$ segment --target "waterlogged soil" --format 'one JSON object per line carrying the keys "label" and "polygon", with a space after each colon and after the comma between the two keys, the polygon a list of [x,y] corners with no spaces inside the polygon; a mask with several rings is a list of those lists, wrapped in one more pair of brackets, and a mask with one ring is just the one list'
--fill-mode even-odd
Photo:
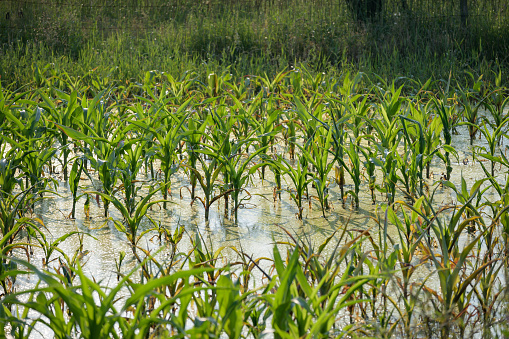
{"label": "waterlogged soil", "polygon": [[[245,199],[238,213],[238,221],[230,215],[224,216],[224,199],[212,205],[208,223],[204,218],[204,208],[198,200],[191,204],[189,180],[182,169],[172,177],[170,202],[166,210],[155,204],[148,214],[157,223],[173,232],[183,224],[186,232],[178,246],[178,251],[187,253],[193,249],[191,241],[199,233],[204,247],[213,252],[223,247],[218,265],[236,261],[238,256],[234,248],[256,258],[266,257],[260,264],[262,269],[269,274],[274,244],[281,242],[293,242],[292,237],[313,244],[316,248],[335,231],[337,239],[345,227],[355,236],[368,229],[376,240],[379,229],[377,220],[383,222],[384,195],[378,192],[376,196],[377,203],[373,204],[366,179],[361,186],[359,208],[354,208],[350,197],[344,203],[340,199],[340,190],[334,179],[334,170],[329,173],[331,210],[326,212],[324,219],[317,199],[304,200],[303,220],[298,219],[296,206],[285,189],[291,187],[290,179],[284,180],[280,199],[274,200],[274,182],[272,173],[267,167],[265,180],[261,180],[259,174],[255,174],[246,189]],[[33,215],[43,220],[48,240],[54,240],[70,232],[77,231],[88,234],[83,237],[84,272],[105,286],[115,286],[117,282],[117,268],[115,263],[122,251],[127,254],[121,268],[121,273],[127,273],[137,265],[125,236],[114,227],[112,219],[123,220],[121,215],[110,203],[109,218],[105,218],[102,202],[93,198],[90,204],[89,217],[85,213],[83,196],[77,203],[76,219],[69,219],[72,206],[72,200],[68,185],[62,181],[62,173],[53,175],[58,182],[57,194],[45,194],[45,199],[36,205]],[[458,160],[453,158],[451,182],[460,188],[462,176],[466,181],[469,188],[478,180],[483,179],[485,175],[480,165],[472,159],[472,149],[466,128],[458,127],[458,134],[453,136],[453,145],[458,154]],[[457,200],[453,190],[440,186],[439,180],[445,169],[443,162],[435,156],[432,166],[432,177],[426,181],[430,191],[436,189],[434,201],[437,208],[455,204]],[[164,241],[160,242],[157,232],[151,232],[143,237],[139,245],[154,252],[161,248],[156,257],[162,262],[167,259],[169,248]],[[429,277],[434,270],[430,265],[422,265],[413,278],[422,281],[428,278],[427,283],[431,288],[437,287],[438,282],[434,276]],[[71,257],[80,245],[79,235],[73,235],[58,246]],[[30,261],[39,267],[43,267],[43,251],[35,246]],[[34,275],[17,281],[19,291],[34,285],[37,279]],[[139,180],[147,182],[137,195],[144,196],[151,179],[142,168]],[[81,193],[99,188],[83,176]],[[488,188],[483,198],[494,202],[498,197],[494,189]],[[55,269],[59,266],[58,254],[54,253],[47,267]],[[254,284],[259,285],[264,275],[256,270]],[[351,179],[346,172],[346,191],[354,188]],[[324,252],[324,259],[334,249],[334,239]],[[389,235],[398,240],[396,227],[389,228]],[[463,244],[473,236],[466,233],[459,242]],[[474,146],[486,146],[485,140],[475,140]],[[498,180],[504,182],[505,178],[497,167]],[[141,228],[153,227],[146,218]],[[369,242],[365,241],[362,250],[369,251]],[[383,182],[378,168],[377,184]],[[284,145],[278,145],[277,152],[284,152]],[[404,196],[400,193],[395,200],[404,200]],[[198,184],[196,195],[201,196],[201,191]],[[315,190],[310,186],[310,194],[314,196]],[[97,176],[91,171],[92,177],[97,181]],[[506,146],[500,146],[500,150],[505,150]],[[155,198],[163,198],[159,193]],[[27,259],[20,253],[20,258]]]}

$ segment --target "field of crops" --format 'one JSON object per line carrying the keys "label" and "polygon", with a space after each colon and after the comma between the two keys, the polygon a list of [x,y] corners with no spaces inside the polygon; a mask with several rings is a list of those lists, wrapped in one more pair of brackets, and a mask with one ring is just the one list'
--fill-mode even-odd
{"label": "field of crops", "polygon": [[[0,286],[0,337],[113,338],[184,337],[267,337],[286,338],[309,337],[509,337],[509,295],[507,290],[509,242],[509,159],[506,154],[509,123],[509,90],[502,85],[502,72],[494,72],[493,83],[468,73],[466,77],[422,82],[407,77],[388,82],[375,75],[345,72],[333,77],[301,67],[270,76],[234,77],[228,73],[210,73],[204,82],[192,71],[177,79],[166,73],[151,70],[140,83],[115,81],[90,73],[77,78],[50,66],[34,67],[32,83],[20,88],[0,87]],[[278,215],[277,235],[248,249],[209,237],[217,229],[240,230],[253,214]],[[102,238],[116,238],[121,245],[109,249],[113,254],[112,265],[95,275],[102,262],[88,259],[115,242],[102,243]],[[308,226],[308,218],[325,222],[317,237],[298,230]],[[263,217],[258,217],[246,232],[265,231]],[[349,224],[355,218],[369,221]]]}

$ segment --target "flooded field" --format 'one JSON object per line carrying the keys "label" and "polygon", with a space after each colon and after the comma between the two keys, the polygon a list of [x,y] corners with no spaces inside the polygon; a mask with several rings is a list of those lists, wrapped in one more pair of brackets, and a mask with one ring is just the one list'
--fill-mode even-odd
{"label": "flooded field", "polygon": [[237,82],[211,73],[208,85],[196,83],[190,78],[172,82],[163,78],[136,88],[73,89],[41,88],[20,94],[4,90],[0,101],[3,114],[0,183],[2,206],[2,250],[0,334],[12,337],[214,337],[358,337],[505,337],[508,331],[507,262],[509,228],[506,145],[508,117],[506,89],[487,88],[482,92],[443,86],[375,84],[361,74],[317,81],[296,72],[285,72],[270,83],[261,78]]}

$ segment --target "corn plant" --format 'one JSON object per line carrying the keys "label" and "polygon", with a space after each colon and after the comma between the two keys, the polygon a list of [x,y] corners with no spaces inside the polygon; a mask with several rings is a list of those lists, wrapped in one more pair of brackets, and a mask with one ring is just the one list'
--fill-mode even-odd
{"label": "corn plant", "polygon": [[14,130],[13,139],[4,136],[9,142],[11,147],[16,149],[23,150],[21,167],[19,168],[25,173],[25,187],[34,186],[35,190],[42,192],[50,182],[54,182],[51,178],[43,177],[44,166],[49,165],[51,169],[51,160],[58,150],[52,147],[52,139],[43,138],[47,130],[45,118],[42,114],[42,108],[36,107],[33,109],[24,109],[19,111],[20,119],[11,114],[9,119],[18,127]]}
{"label": "corn plant", "polygon": [[424,139],[424,145],[425,143],[424,152],[423,163],[426,167],[426,178],[430,179],[430,165],[433,158],[434,154],[438,152],[441,144],[440,135],[443,128],[440,117],[436,115],[433,116],[430,111],[433,101],[429,101],[426,105],[420,105],[419,103],[410,105],[410,114],[409,118],[417,122],[420,127],[419,130],[419,139],[421,129]]}
{"label": "corn plant", "polygon": [[227,156],[221,155],[227,177],[231,196],[233,201],[233,208],[235,220],[237,220],[239,207],[244,198],[241,200],[241,193],[245,191],[244,187],[247,183],[251,175],[255,173],[259,167],[269,164],[265,162],[260,162],[249,167],[253,159],[265,151],[268,146],[264,148],[260,148],[246,156],[242,153],[238,153],[243,146],[249,149],[249,145],[255,140],[250,138],[250,139],[241,140],[233,145],[230,150],[231,155]]}
{"label": "corn plant", "polygon": [[13,191],[17,185],[21,187],[22,181],[18,174],[16,175],[17,170],[20,168],[22,161],[21,156],[21,152],[16,149],[11,149],[5,153],[3,158],[0,159],[0,196],[5,198],[13,193]]}
{"label": "corn plant", "polygon": [[[131,122],[145,131],[152,137],[156,139],[158,143],[153,145],[154,157],[160,161],[160,165],[164,176],[162,185],[166,188],[162,192],[164,201],[168,199],[168,190],[171,184],[171,176],[178,171],[177,156],[177,149],[182,138],[182,127],[188,115],[183,113],[190,104],[192,99],[189,99],[181,105],[174,115],[164,110],[162,115],[157,120],[152,122],[152,126],[148,125],[144,119]],[[163,202],[163,208],[167,208],[167,202]]]}
{"label": "corn plant", "polygon": [[153,227],[143,231],[139,235],[138,232],[142,222],[146,217],[153,226],[157,226],[154,220],[147,215],[147,212],[150,207],[156,204],[163,202],[162,200],[150,201],[150,199],[158,192],[155,190],[150,192],[142,199],[135,204],[134,208],[130,209],[127,208],[122,201],[121,201],[113,195],[109,195],[102,192],[90,192],[99,195],[103,200],[111,202],[114,206],[121,214],[123,218],[123,221],[117,220],[113,220],[114,224],[118,231],[126,235],[128,242],[131,244],[133,252],[135,252],[137,244],[144,235],[149,232],[156,229]]}
{"label": "corn plant", "polygon": [[366,174],[368,185],[371,195],[372,203],[375,204],[376,202],[375,192],[376,184],[376,172],[375,174],[376,167],[374,159],[376,158],[376,150],[372,146],[366,147],[358,146],[358,150],[363,154],[365,161],[363,161],[364,168],[366,169]]}
{"label": "corn plant", "polygon": [[352,299],[358,289],[372,278],[365,276],[352,277],[348,274],[356,268],[349,264],[339,279],[325,296],[320,294],[320,285],[329,280],[330,270],[320,281],[316,287],[311,287],[299,261],[299,250],[290,251],[286,266],[276,247],[274,247],[274,264],[277,274],[275,278],[271,280],[265,290],[276,288],[275,293],[268,295],[264,292],[262,298],[267,304],[268,310],[272,316],[272,326],[275,331],[274,338],[286,338],[308,336],[330,336],[335,323],[335,316],[340,310],[363,301]]}
{"label": "corn plant", "polygon": [[[63,107],[57,107],[53,101],[47,96],[43,92],[39,91],[39,94],[43,100],[44,104],[42,107],[49,115],[51,120],[55,123],[66,126],[73,127],[77,125],[75,121],[77,116],[83,112],[78,100],[78,95],[77,91],[74,91],[69,95],[61,91],[58,91],[60,99],[63,103]],[[63,158],[62,165],[64,178],[64,182],[68,180],[68,162],[71,151],[67,134],[62,130],[55,127],[55,132],[58,140],[61,146],[60,148]]]}
{"label": "corn plant", "polygon": [[[236,130],[235,126],[238,122],[238,118],[230,114],[229,114],[226,105],[219,105],[213,111],[212,117],[215,127],[210,132],[208,142],[212,143],[212,147],[215,153],[208,156],[211,157],[216,157],[217,154],[220,163],[224,163],[223,159],[228,159],[241,152],[242,147],[242,143],[238,143],[231,140],[231,136]],[[228,216],[229,196],[231,192],[231,187],[229,177],[229,173],[225,166],[222,167],[223,186],[219,187],[221,192],[228,192],[223,195],[224,199],[224,214]]]}
{"label": "corn plant", "polygon": [[300,120],[301,126],[300,126],[304,134],[304,139],[308,140],[313,138],[315,133],[319,126],[323,125],[322,120],[322,115],[325,113],[324,104],[314,96],[308,100],[303,102],[298,96],[294,96],[292,104],[297,115]]}
{"label": "corn plant", "polygon": [[479,100],[476,96],[475,100],[475,104],[471,103],[472,99],[470,98],[476,93],[467,93],[460,88],[459,91],[460,103],[463,108],[463,112],[462,113],[463,117],[468,123],[467,127],[468,127],[470,138],[470,144],[473,145],[473,141],[475,138],[478,130],[479,110],[484,104],[485,99]]}
{"label": "corn plant", "polygon": [[451,153],[456,154],[455,149],[451,146],[452,140],[452,133],[454,125],[453,121],[453,117],[455,109],[454,106],[447,106],[442,100],[440,101],[433,99],[434,105],[442,124],[442,130],[445,142],[443,146],[442,146],[445,152],[443,155],[439,151],[438,156],[445,162],[446,168],[445,179],[449,181],[452,170],[450,156]]}
{"label": "corn plant", "polygon": [[368,295],[371,295],[372,300],[371,310],[372,316],[375,320],[380,328],[380,332],[384,335],[390,336],[395,330],[396,323],[391,323],[392,314],[397,310],[389,308],[389,303],[392,303],[388,290],[391,279],[396,271],[398,256],[399,246],[393,244],[393,241],[388,232],[389,224],[389,218],[388,216],[391,206],[385,207],[384,217],[382,220],[376,219],[375,220],[379,227],[378,238],[376,242],[368,231],[367,237],[373,248],[371,257],[362,256],[359,261],[367,266],[369,270],[369,274],[375,277],[369,283]]}
{"label": "corn plant", "polygon": [[489,147],[481,146],[476,147],[476,156],[484,158],[490,161],[491,165],[491,176],[495,176],[495,164],[504,162],[501,155],[497,156],[497,151],[499,148],[500,141],[502,137],[507,135],[503,130],[509,122],[509,116],[495,129],[491,130],[488,128],[486,122],[483,122],[479,129],[481,133],[485,138]]}
{"label": "corn plant", "polygon": [[[82,98],[81,103],[83,113],[75,117],[78,126],[66,126],[82,132],[85,135],[92,135],[102,137],[107,137],[110,129],[109,118],[111,114],[109,111],[106,103],[111,95],[111,85],[106,88],[102,89],[97,93],[95,93],[91,101]],[[81,146],[83,154],[87,157],[85,160],[84,165],[85,170],[88,170],[88,158],[92,158],[93,144],[69,136],[76,142],[84,142]]]}
{"label": "corn plant", "polygon": [[399,114],[402,107],[406,100],[401,94],[403,89],[403,85],[396,89],[395,82],[392,82],[390,86],[385,86],[388,88],[386,89],[375,85],[375,90],[377,94],[380,101],[380,105],[378,107],[385,123],[385,124],[389,125],[391,121],[395,120],[394,118]]}
{"label": "corn plant", "polygon": [[506,291],[507,287],[502,287],[499,274],[504,265],[503,260],[505,259],[503,255],[495,255],[492,253],[481,253],[481,249],[479,246],[475,254],[475,262],[472,266],[472,268],[485,266],[484,268],[478,276],[474,284],[474,293],[478,302],[482,317],[483,335],[486,338],[492,335],[491,329],[495,321],[495,314],[497,306],[501,301],[501,299]]}
{"label": "corn plant", "polygon": [[495,81],[495,88],[487,94],[487,99],[484,103],[485,108],[489,111],[493,119],[493,123],[488,122],[494,130],[500,126],[507,116],[504,112],[506,107],[509,103],[509,98],[507,95],[507,88],[501,86],[502,78],[502,72],[500,69],[496,76]]}
{"label": "corn plant", "polygon": [[146,159],[142,156],[146,145],[145,140],[130,139],[123,147],[124,151],[118,165],[119,180],[120,180],[122,184],[118,189],[124,191],[124,197],[125,205],[130,213],[132,212],[135,207],[138,192],[141,188],[141,186],[137,186],[138,181],[137,178],[138,174]]}
{"label": "corn plant", "polygon": [[[426,145],[426,140],[424,136],[423,128],[419,122],[400,115],[400,117],[404,134],[405,146],[405,158],[409,159],[400,163],[400,169],[405,179],[406,188],[409,193],[416,196],[420,196],[424,194],[423,189],[423,182],[424,160]],[[407,123],[411,123],[416,126],[413,130],[407,127]],[[397,154],[398,160],[403,158]]]}
{"label": "corn plant", "polygon": [[[257,95],[242,102],[230,94],[229,96],[233,102],[231,109],[235,113],[234,117],[236,121],[231,126],[233,127],[232,131],[237,139],[248,139],[251,132],[252,121],[255,117],[260,109],[262,102],[264,93],[261,90]],[[271,126],[266,126],[269,128]]]}
{"label": "corn plant", "polygon": [[28,255],[28,248],[31,244],[16,240],[23,230],[28,231],[39,228],[37,223],[42,224],[41,219],[26,216],[26,213],[30,205],[34,203],[32,187],[22,192],[15,194],[6,196],[0,195],[0,284],[3,289],[3,294],[8,294],[13,292],[16,275],[10,276],[6,273],[12,269],[16,269],[16,263],[11,260],[12,252],[16,249],[24,249]]}
{"label": "corn plant", "polygon": [[[205,130],[210,120],[209,116],[203,121],[195,121],[194,115],[190,115],[187,119],[187,124],[184,125],[184,129],[185,133],[183,135],[186,141],[187,145],[188,165],[192,168],[196,168],[198,156],[198,153],[196,153],[200,146],[200,141]],[[195,172],[191,171],[189,173],[189,178],[191,186],[191,199],[195,199],[195,190],[197,182]]]}
{"label": "corn plant", "polygon": [[[399,217],[394,210],[394,207],[389,207],[387,211],[387,218],[397,227],[399,242],[391,240],[397,248],[396,251],[401,273],[401,277],[395,275],[394,278],[402,294],[401,299],[403,304],[402,306],[391,298],[389,298],[400,315],[406,335],[410,335],[413,318],[417,307],[418,307],[420,295],[424,288],[426,281],[414,284],[412,277],[422,264],[427,261],[426,257],[420,256],[418,253],[424,245],[422,240],[426,234],[426,225],[420,224],[425,222],[420,216],[423,212],[424,206],[427,202],[422,196],[412,205],[406,208],[402,208],[402,217]],[[400,202],[401,207],[405,207],[406,204]]]}
{"label": "corn plant", "polygon": [[[125,142],[125,136],[131,126],[124,129],[120,125],[113,132],[111,141],[95,134],[89,136],[81,132],[62,125],[56,125],[70,137],[75,140],[80,140],[90,146],[94,151],[96,158],[89,154],[85,154],[93,167],[98,172],[99,178],[102,184],[102,191],[107,195],[114,195],[116,184],[119,174],[118,168],[120,160],[120,155],[123,153],[124,149],[129,147],[132,141]],[[110,201],[103,198],[104,208],[104,216],[108,217],[108,209]]]}
{"label": "corn plant", "polygon": [[43,233],[42,227],[45,227],[41,220],[38,220],[40,227],[34,227],[30,229],[29,236],[34,237],[39,244],[39,247],[43,250],[44,256],[42,259],[44,268],[48,266],[52,261],[58,259],[56,258],[51,259],[54,253],[57,253],[61,255],[66,255],[58,246],[67,239],[73,235],[81,233],[76,231],[69,232],[58,238],[54,240],[48,240],[48,237]]}
{"label": "corn plant", "polygon": [[392,100],[380,108],[381,119],[369,120],[368,121],[376,135],[366,135],[363,137],[375,144],[380,158],[373,158],[374,163],[382,168],[384,179],[384,187],[380,189],[385,192],[388,202],[390,203],[394,202],[397,177],[396,170],[397,170],[395,153],[397,152],[397,148],[402,137],[400,132],[401,128],[395,116],[401,105],[399,97],[401,88],[392,95]]}
{"label": "corn plant", "polygon": [[294,189],[289,188],[288,191],[292,199],[295,203],[297,207],[298,212],[296,214],[299,220],[301,220],[303,215],[303,208],[302,201],[303,197],[306,192],[308,183],[312,182],[312,178],[309,178],[310,174],[308,173],[306,160],[304,155],[299,155],[297,160],[295,161],[296,165],[296,169],[287,161],[279,156],[277,161],[273,164],[280,167],[281,171],[284,175],[288,175],[293,184]]}
{"label": "corn plant", "polygon": [[[503,185],[495,179],[481,162],[480,165],[486,176],[485,180],[489,180],[491,186],[488,186],[486,189],[490,188],[496,191],[500,199],[493,201],[487,201],[482,205],[487,206],[491,209],[491,215],[495,218],[499,217],[497,221],[501,223],[502,229],[502,237],[504,241],[503,245],[505,249],[505,253],[508,254],[509,252],[509,214],[506,210],[509,205],[509,182],[507,182]],[[465,193],[464,196],[468,196]]]}
{"label": "corn plant", "polygon": [[[152,327],[167,322],[159,318],[168,307],[175,303],[176,298],[165,300],[157,309],[149,308],[150,304],[146,297],[149,292],[154,292],[176,280],[188,278],[194,274],[206,271],[206,269],[199,269],[182,272],[152,280],[146,284],[136,285],[129,285],[128,280],[137,270],[130,271],[112,290],[107,291],[99,284],[85,275],[79,263],[74,270],[80,281],[79,285],[69,289],[66,283],[62,282],[60,276],[39,270],[34,266],[26,262],[18,262],[36,274],[47,287],[43,288],[39,287],[7,297],[3,301],[25,307],[44,316],[34,320],[47,326],[53,333],[56,338],[66,338],[77,333],[86,337],[119,337],[119,332],[122,337],[129,338],[142,337],[148,334]],[[126,287],[131,287],[131,293],[118,310],[115,304],[121,290]],[[134,321],[130,321],[121,314],[133,308]],[[29,298],[26,302],[20,301],[17,297],[26,294],[33,294],[35,298]],[[184,295],[195,292],[195,288],[188,286],[181,294]],[[94,294],[99,296],[97,301]],[[160,297],[156,292],[155,296]]]}
{"label": "corn plant", "polygon": [[325,210],[329,210],[328,195],[329,197],[328,188],[328,176],[335,163],[334,159],[329,160],[329,154],[332,143],[332,129],[316,134],[314,139],[309,140],[304,147],[298,147],[301,149],[301,153],[314,168],[313,176],[314,186],[316,189],[321,207],[323,217],[325,217]]}
{"label": "corn plant", "polygon": [[359,150],[359,145],[351,139],[348,147],[342,145],[344,151],[350,160],[351,166],[348,166],[344,159],[338,157],[337,159],[343,168],[349,173],[351,178],[354,183],[354,189],[352,192],[351,190],[346,192],[346,195],[350,194],[354,199],[356,208],[360,207],[359,206],[359,195],[361,180],[361,163],[358,150]]}
{"label": "corn plant", "polygon": [[[56,184],[55,180],[50,177],[44,177],[43,175],[45,166],[50,163],[57,150],[54,148],[44,148],[44,145],[38,145],[33,148],[29,147],[23,154],[21,168],[25,174],[26,182],[26,187],[32,187],[41,195],[50,182]],[[35,147],[43,147],[42,150]]]}
{"label": "corn plant", "polygon": [[464,332],[465,325],[465,313],[470,304],[473,291],[468,289],[476,280],[479,275],[489,264],[484,262],[480,267],[476,267],[471,271],[465,271],[465,266],[473,248],[478,245],[479,242],[490,229],[485,230],[466,244],[461,251],[459,247],[459,237],[463,229],[469,225],[471,221],[475,221],[479,218],[475,216],[462,220],[462,216],[467,206],[475,196],[477,188],[464,205],[460,206],[458,210],[453,213],[447,224],[442,223],[441,219],[435,217],[435,222],[431,224],[431,228],[437,240],[439,252],[435,253],[433,246],[426,237],[426,243],[432,264],[436,268],[440,285],[438,291],[425,286],[425,289],[430,295],[439,301],[436,311],[438,316],[438,321],[442,324],[441,333],[441,337],[446,338],[450,335],[451,324],[455,322],[458,324],[462,333]]}
{"label": "corn plant", "polygon": [[296,118],[294,110],[286,110],[284,113],[286,119],[281,122],[283,129],[283,136],[285,143],[286,148],[288,149],[289,155],[291,160],[293,160],[295,155],[295,146],[297,143],[297,127],[299,123]]}
{"label": "corn plant", "polygon": [[72,197],[72,209],[70,215],[72,219],[75,219],[76,204],[80,197],[78,194],[79,183],[81,179],[81,176],[84,171],[84,160],[81,158],[76,158],[71,169],[69,180],[69,187],[71,191]]}
{"label": "corn plant", "polygon": [[187,332],[190,336],[217,336],[223,334],[230,338],[239,338],[244,328],[245,309],[243,305],[245,301],[252,292],[240,294],[240,290],[238,280],[234,280],[233,276],[229,275],[221,275],[218,280],[215,288],[209,288],[211,296],[205,296],[207,303],[202,303],[202,298],[201,294],[194,299],[200,301],[197,302],[201,321],[195,321],[195,327]]}
{"label": "corn plant", "polygon": [[[272,96],[260,104],[260,111],[261,119],[251,119],[250,121],[256,134],[258,142],[254,144],[255,149],[265,149],[260,154],[261,157],[265,156],[269,146],[274,144],[274,138],[281,128],[282,127],[276,124],[279,119],[281,111],[275,107],[275,100]],[[261,166],[261,172],[262,180],[265,180],[265,170],[266,166]],[[266,110],[266,114],[263,114],[263,110]]]}
{"label": "corn plant", "polygon": [[344,200],[345,168],[342,161],[338,159],[344,159],[344,153],[345,125],[350,117],[345,110],[343,105],[337,100],[328,97],[328,101],[331,107],[330,113],[332,120],[330,124],[330,127],[333,133],[334,149],[335,158],[339,165],[337,168],[336,180],[340,188],[340,198],[343,202]]}
{"label": "corn plant", "polygon": [[220,162],[219,158],[216,156],[216,152],[212,152],[207,150],[200,150],[200,153],[211,156],[212,160],[208,163],[199,156],[198,159],[201,164],[201,173],[198,169],[188,166],[186,167],[194,173],[204,193],[204,197],[195,196],[202,204],[205,210],[205,221],[209,221],[209,212],[212,204],[224,196],[231,193],[233,189],[223,191],[216,195],[213,194],[217,186],[216,182],[223,169],[224,164]]}
{"label": "corn plant", "polygon": [[[343,104],[347,113],[352,118],[348,124],[353,133],[355,140],[360,141],[361,139],[359,138],[362,134],[364,127],[370,126],[366,122],[370,117],[370,112],[372,108],[371,103],[367,100],[370,98],[368,94],[361,95],[359,94],[354,96],[345,98]],[[369,131],[366,132],[369,134]]]}

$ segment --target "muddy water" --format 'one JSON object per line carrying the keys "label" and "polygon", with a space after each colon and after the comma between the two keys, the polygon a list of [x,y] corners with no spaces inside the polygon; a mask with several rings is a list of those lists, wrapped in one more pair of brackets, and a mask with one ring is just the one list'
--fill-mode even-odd
{"label": "muddy water", "polygon": [[[214,250],[222,246],[234,246],[255,257],[270,257],[274,241],[285,241],[289,239],[283,228],[294,235],[309,238],[314,244],[319,244],[336,230],[346,224],[349,229],[360,229],[377,228],[373,218],[382,217],[379,207],[385,200],[381,194],[377,193],[377,204],[373,205],[367,183],[362,184],[360,194],[360,205],[358,209],[354,209],[349,198],[344,205],[339,198],[339,187],[334,183],[333,170],[329,176],[330,182],[330,201],[334,208],[323,217],[317,199],[304,200],[304,217],[302,221],[297,219],[297,209],[288,192],[282,192],[281,199],[274,202],[273,195],[274,184],[271,170],[267,168],[265,181],[261,181],[258,175],[253,175],[253,181],[245,188],[251,196],[238,211],[238,220],[234,221],[231,216],[225,216],[223,199],[212,205],[208,224],[204,219],[204,209],[197,200],[191,205],[188,180],[182,171],[172,177],[172,193],[171,202],[166,211],[156,204],[148,214],[157,222],[172,230],[183,224],[187,232],[179,246],[179,250],[186,251],[191,248],[189,238],[194,237],[195,232],[200,232]],[[49,238],[55,239],[69,232],[77,230],[92,235],[83,237],[83,249],[90,251],[85,269],[97,279],[109,279],[116,269],[114,263],[121,250],[130,253],[125,236],[116,230],[112,221],[104,218],[102,202],[98,204],[93,198],[90,205],[90,218],[85,218],[84,207],[84,196],[78,201],[76,220],[68,219],[71,208],[71,195],[65,182],[59,181],[58,195],[48,194],[35,210],[35,214],[43,220],[48,231]],[[469,187],[477,180],[484,178],[482,168],[472,160],[472,152],[466,128],[459,127],[459,134],[453,136],[453,144],[458,153],[460,162],[453,158],[453,169],[451,181],[459,187],[463,175]],[[435,205],[440,206],[456,203],[456,199],[453,190],[446,188],[436,188]],[[445,170],[443,162],[435,156],[432,168],[433,178],[427,181],[431,190],[437,186],[436,182]],[[61,244],[61,248],[69,255],[79,246],[78,236],[73,236]],[[146,235],[139,245],[152,249],[159,247],[159,241],[153,237],[155,233]],[[110,204],[110,218],[122,220],[120,213]],[[488,189],[484,197],[490,200],[497,198],[494,189]],[[82,180],[81,184],[85,190],[93,190],[94,185],[87,180]],[[42,259],[42,253],[36,249],[33,261],[37,263]],[[353,189],[353,184],[346,173],[346,190]],[[486,146],[485,140],[475,140],[475,146]],[[291,187],[290,179],[283,181],[283,189]],[[142,168],[142,174],[138,179],[149,181]],[[377,183],[382,183],[379,169]],[[201,192],[198,185],[196,194],[200,196]],[[315,194],[310,184],[310,195]],[[149,227],[148,219],[143,227]],[[498,180],[505,180],[502,174]]]}

